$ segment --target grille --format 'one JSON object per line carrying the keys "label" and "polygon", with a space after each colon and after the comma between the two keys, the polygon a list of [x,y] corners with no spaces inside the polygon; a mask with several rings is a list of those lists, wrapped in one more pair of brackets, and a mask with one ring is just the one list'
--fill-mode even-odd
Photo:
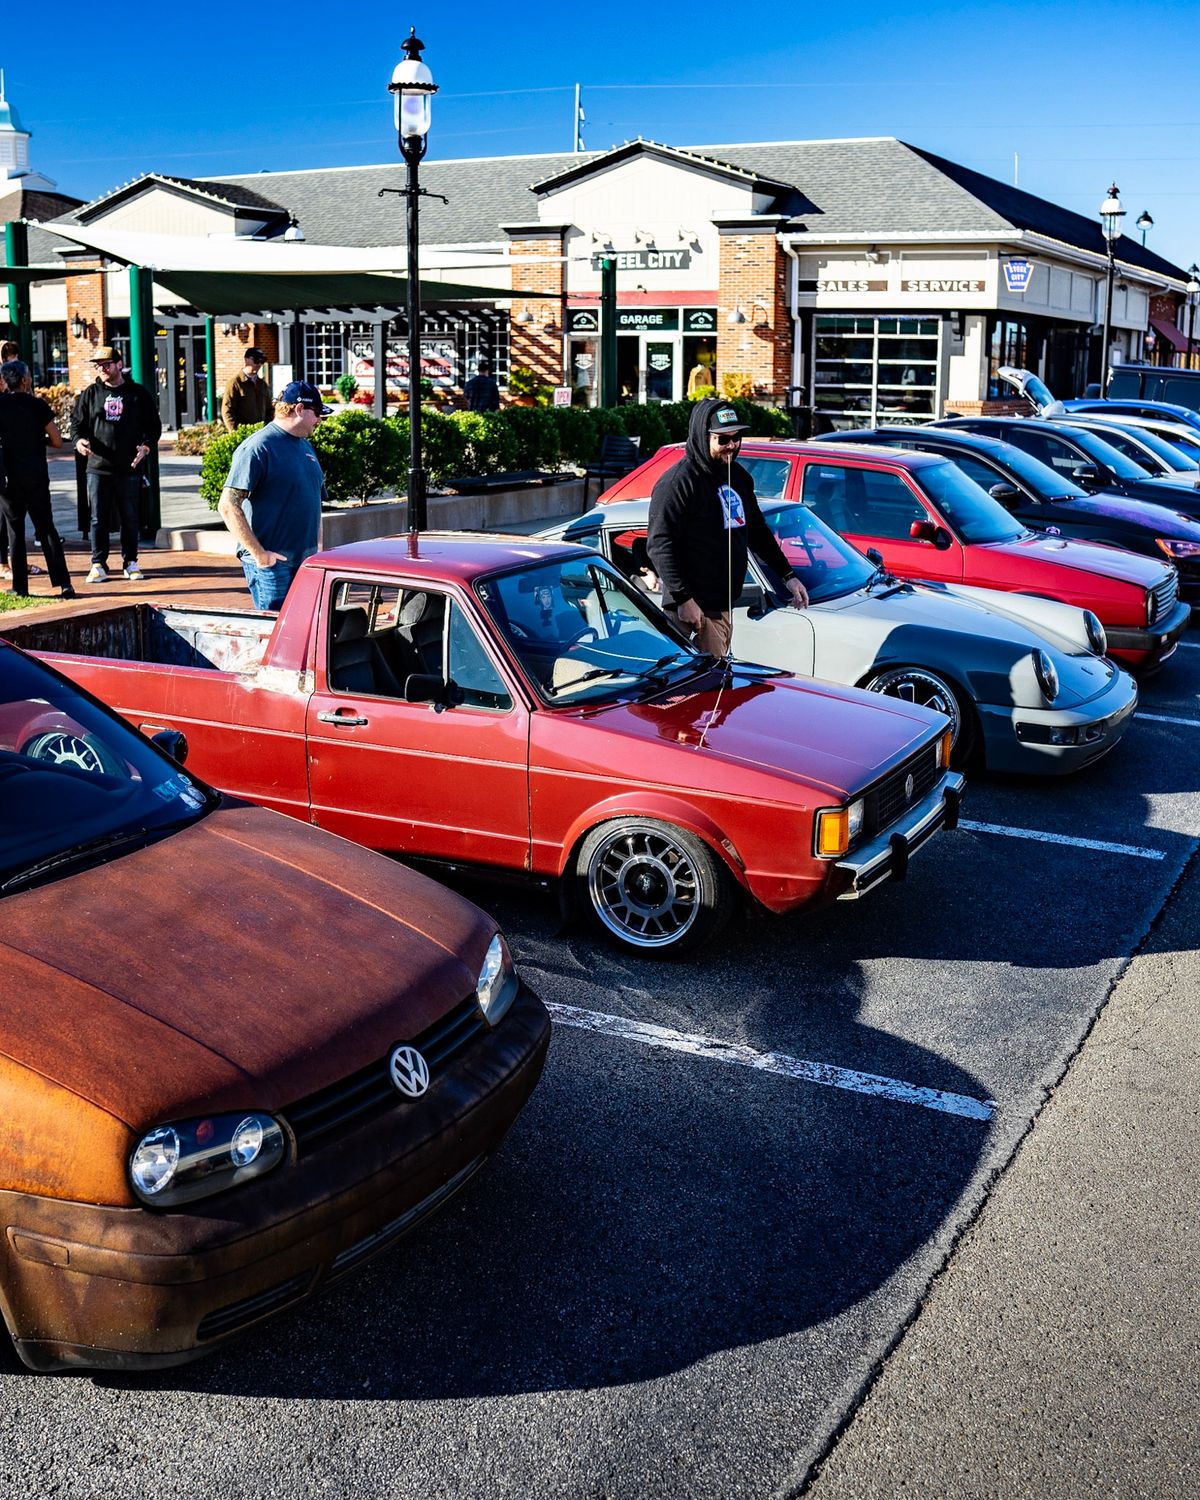
{"label": "grille", "polygon": [[471,1161],[451,1178],[406,1212],[336,1256],[330,1267],[331,1276],[338,1276],[347,1272],[411,1230],[432,1213],[461,1186],[483,1164],[484,1156],[478,1156]]}
{"label": "grille", "polygon": [[[919,801],[934,785],[938,778],[937,741],[916,753],[865,794],[864,834],[873,835],[887,828],[910,806]],[[911,798],[905,795],[905,785],[908,775],[912,775],[914,784]]]}
{"label": "grille", "polygon": [[[395,1107],[403,1098],[392,1085],[388,1067],[388,1055],[290,1106],[284,1113],[297,1141],[299,1157]],[[486,1023],[475,996],[470,997],[409,1043],[420,1051],[429,1066],[432,1086],[441,1070],[485,1029]]]}
{"label": "grille", "polygon": [[1148,623],[1152,624],[1165,618],[1174,607],[1178,596],[1179,579],[1177,574],[1173,568],[1166,578],[1152,589],[1151,593],[1154,600],[1153,610],[1148,616]]}
{"label": "grille", "polygon": [[313,1274],[310,1270],[253,1296],[228,1305],[205,1316],[197,1327],[197,1338],[202,1340],[214,1338],[231,1332],[263,1317],[304,1296],[307,1292],[313,1279]]}

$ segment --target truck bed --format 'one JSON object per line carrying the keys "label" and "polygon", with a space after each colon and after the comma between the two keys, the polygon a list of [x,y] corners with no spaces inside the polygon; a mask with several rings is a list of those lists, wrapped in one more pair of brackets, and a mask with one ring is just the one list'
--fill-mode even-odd
{"label": "truck bed", "polygon": [[52,619],[6,620],[1,628],[5,636],[23,649],[135,662],[190,667],[236,673],[252,671],[258,664],[277,620],[274,614],[233,610],[203,610],[138,603]]}

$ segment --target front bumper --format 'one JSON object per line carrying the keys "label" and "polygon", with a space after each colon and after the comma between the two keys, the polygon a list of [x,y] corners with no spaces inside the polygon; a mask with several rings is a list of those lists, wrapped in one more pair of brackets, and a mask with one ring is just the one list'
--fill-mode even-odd
{"label": "front bumper", "polygon": [[1078,709],[1038,709],[978,705],[988,768],[995,771],[1050,775],[1067,774],[1077,771],[1108,753],[1122,739],[1138,703],[1138,687],[1127,672],[1119,672],[1101,694]]}
{"label": "front bumper", "polygon": [[960,773],[946,771],[925,798],[873,839],[838,861],[833,869],[845,884],[838,894],[840,900],[856,899],[888,879],[905,879],[909,858],[941,828],[951,829],[956,826],[965,780]]}
{"label": "front bumper", "polygon": [[1191,618],[1191,606],[1180,599],[1166,618],[1150,627],[1136,628],[1105,625],[1109,655],[1120,662],[1142,669],[1159,665],[1173,652],[1179,639],[1187,628]]}
{"label": "front bumper", "polygon": [[200,1355],[275,1312],[303,1301],[390,1245],[445,1202],[500,1143],[541,1076],[551,1025],[542,1002],[525,985],[496,1030],[483,1033],[417,1102],[401,1101],[391,1112],[255,1182],[173,1212],[93,1205],[0,1191],[3,1237],[0,1243],[0,1301],[19,1355],[28,1367],[43,1370],[67,1366],[146,1368],[177,1364]]}

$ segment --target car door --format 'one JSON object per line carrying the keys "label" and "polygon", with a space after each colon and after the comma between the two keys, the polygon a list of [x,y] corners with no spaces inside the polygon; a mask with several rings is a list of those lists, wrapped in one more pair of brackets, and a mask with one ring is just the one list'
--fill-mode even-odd
{"label": "car door", "polygon": [[[528,705],[491,647],[487,623],[464,593],[386,578],[330,577],[319,622],[314,690],[308,705],[311,819],[318,825],[374,848],[399,854],[524,869],[529,853]],[[411,677],[450,683],[449,702],[406,701],[402,694]]]}
{"label": "car door", "polygon": [[[805,466],[802,484],[802,498],[826,523],[864,551],[871,546],[879,550],[887,567],[901,576],[961,582],[963,575],[962,547],[902,472],[814,461]],[[914,523],[927,523],[941,532],[939,542],[915,539],[911,534]]]}

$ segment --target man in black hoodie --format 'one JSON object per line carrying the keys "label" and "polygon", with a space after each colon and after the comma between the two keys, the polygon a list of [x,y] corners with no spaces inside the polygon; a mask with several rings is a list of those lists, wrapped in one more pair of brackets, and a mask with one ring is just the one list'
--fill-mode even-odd
{"label": "man in black hoodie", "polygon": [[662,583],[663,603],[692,634],[699,649],[721,657],[729,652],[732,637],[731,604],[742,592],[749,550],[785,582],[793,607],[807,607],[808,594],[786,559],[759,508],[750,474],[736,460],[745,426],[731,402],[707,398],[694,404],[684,458],[658,479],[651,496],[647,542],[650,559]]}

